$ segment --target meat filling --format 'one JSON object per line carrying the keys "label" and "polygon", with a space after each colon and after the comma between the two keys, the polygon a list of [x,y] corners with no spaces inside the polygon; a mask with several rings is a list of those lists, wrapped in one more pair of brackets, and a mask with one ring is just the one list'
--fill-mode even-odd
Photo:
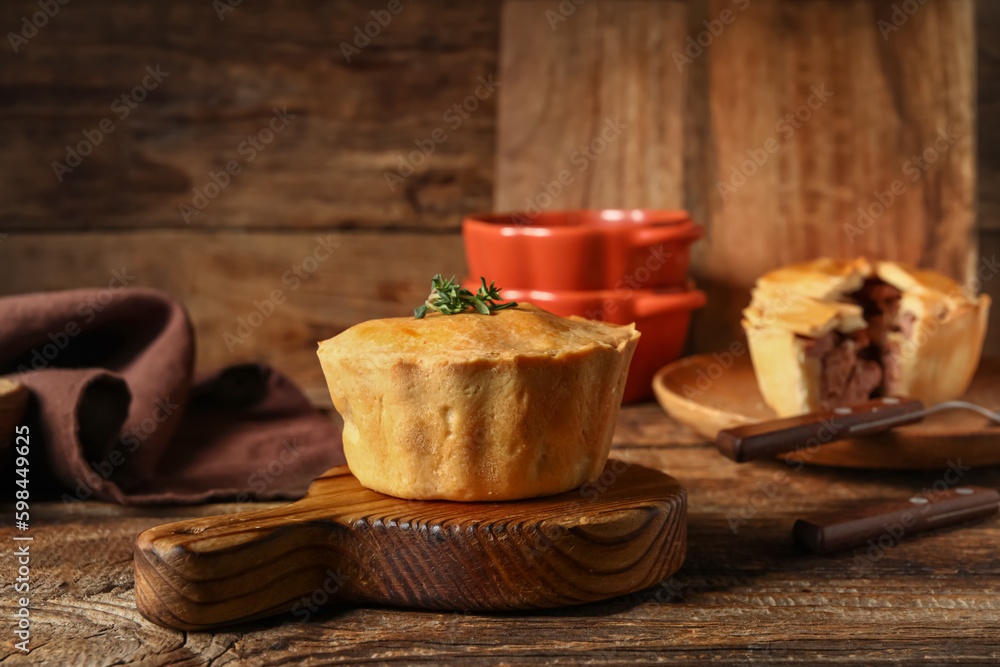
{"label": "meat filling", "polygon": [[849,334],[834,331],[806,342],[806,356],[820,361],[820,403],[827,408],[842,407],[862,402],[879,395],[898,395],[900,388],[901,354],[899,344],[899,332],[904,338],[910,336],[914,321],[912,314],[900,312],[901,290],[876,278],[867,280],[859,291],[851,295],[851,299],[862,307],[867,329]]}
{"label": "meat filling", "polygon": [[872,349],[867,332],[863,330],[852,334],[844,334],[834,331],[815,339],[809,339],[806,343],[806,356],[818,359],[820,364],[820,402],[826,409],[847,406],[865,401],[879,388],[883,379],[882,369],[878,362],[863,355]]}
{"label": "meat filling", "polygon": [[860,291],[853,293],[852,298],[863,308],[863,315],[868,325],[868,333],[872,344],[880,348],[886,347],[888,332],[901,331],[900,316],[900,303],[902,295],[900,290],[877,279],[868,279]]}

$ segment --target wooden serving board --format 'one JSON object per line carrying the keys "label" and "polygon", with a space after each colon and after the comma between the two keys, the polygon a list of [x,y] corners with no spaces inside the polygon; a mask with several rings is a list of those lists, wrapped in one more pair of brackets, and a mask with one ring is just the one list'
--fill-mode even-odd
{"label": "wooden serving board", "polygon": [[[786,455],[788,459],[800,460],[816,465],[884,469],[940,469],[954,463],[970,466],[1000,465],[1000,428],[978,414],[964,410],[950,410],[931,415],[920,423],[896,428],[887,433],[835,442],[807,451]],[[671,415],[714,442],[719,430],[776,418],[774,411],[765,404],[759,391],[750,359],[746,356],[734,358],[711,355],[697,355],[679,360],[661,369],[654,378],[654,391],[661,406]],[[983,360],[968,390],[962,399],[995,411],[1000,409],[1000,360]]]}
{"label": "wooden serving board", "polygon": [[280,508],[182,521],[149,529],[138,535],[135,547],[135,598],[140,613],[159,625],[187,630],[204,630],[330,602],[344,602],[455,610],[516,610],[579,604],[611,598],[651,586],[680,568],[686,551],[686,491],[676,480],[658,471],[612,459],[597,482],[557,496],[509,502],[477,503],[403,500],[363,488],[344,465],[331,469],[315,481],[303,499]]}

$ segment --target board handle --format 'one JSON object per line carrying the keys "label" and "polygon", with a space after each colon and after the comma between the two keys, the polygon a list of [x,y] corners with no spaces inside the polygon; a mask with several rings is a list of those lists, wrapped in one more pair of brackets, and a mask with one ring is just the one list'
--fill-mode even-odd
{"label": "board handle", "polygon": [[773,458],[778,455],[826,444],[847,438],[884,432],[898,426],[919,422],[924,417],[924,405],[920,400],[892,397],[884,397],[849,407],[842,407],[786,418],[757,423],[719,431],[715,442],[720,452],[736,462]]}
{"label": "board handle", "polygon": [[809,519],[798,519],[793,526],[793,536],[796,542],[813,553],[825,554],[869,544],[883,550],[895,544],[906,535],[992,515],[1000,508],[1000,491],[973,485],[918,495],[905,500],[882,502],[849,511],[829,514]]}
{"label": "board handle", "polygon": [[[143,616],[162,626],[186,630],[205,630],[287,612],[291,621],[311,607],[349,599],[351,580],[343,571],[349,530],[327,517],[329,513],[316,509],[314,500],[309,498],[278,508],[187,520],[158,526],[140,533],[134,548],[136,605]],[[328,471],[321,479],[349,473],[345,465]],[[294,523],[289,523],[289,517],[298,514]],[[310,513],[316,514],[318,520],[310,520]]]}

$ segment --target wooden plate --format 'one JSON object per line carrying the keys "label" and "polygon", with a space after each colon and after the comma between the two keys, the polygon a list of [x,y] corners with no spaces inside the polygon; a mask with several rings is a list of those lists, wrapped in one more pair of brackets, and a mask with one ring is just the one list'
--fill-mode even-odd
{"label": "wooden plate", "polygon": [[[951,410],[931,415],[921,423],[897,428],[885,434],[836,442],[787,457],[818,465],[886,469],[942,469],[952,463],[969,466],[1000,465],[1000,428],[978,414],[964,410]],[[708,354],[684,358],[661,369],[654,378],[654,391],[661,406],[671,415],[713,442],[720,429],[776,418],[774,411],[763,402],[749,358]],[[1000,360],[984,360],[963,399],[995,411],[1000,409]]]}
{"label": "wooden plate", "polygon": [[676,480],[658,471],[612,459],[597,482],[560,495],[523,501],[484,503],[403,500],[363,488],[344,465],[330,470],[312,484],[306,497],[286,507],[190,520],[155,527],[138,535],[135,550],[135,597],[141,614],[160,625],[188,630],[203,630],[334,601],[455,610],[517,610],[578,604],[616,597],[651,586],[680,568],[686,549],[686,492]]}

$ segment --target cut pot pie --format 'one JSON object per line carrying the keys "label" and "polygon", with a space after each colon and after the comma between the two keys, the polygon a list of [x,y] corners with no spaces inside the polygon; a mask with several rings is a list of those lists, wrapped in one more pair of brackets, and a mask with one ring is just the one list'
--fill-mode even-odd
{"label": "cut pot pie", "polygon": [[561,493],[598,478],[607,459],[629,365],[639,336],[633,325],[621,326],[576,317],[561,318],[528,303],[487,315],[473,312],[450,315],[431,313],[422,319],[396,318],[363,322],[320,344],[318,353],[334,404],[344,420],[344,448],[349,467],[363,486],[401,498],[470,501],[512,500]]}
{"label": "cut pot pie", "polygon": [[855,404],[879,396],[909,396],[933,405],[963,395],[977,367],[986,330],[990,297],[966,295],[957,283],[937,272],[886,261],[872,263],[863,258],[852,261],[821,259],[772,271],[758,280],[743,322],[758,383],[765,401],[782,417]]}

